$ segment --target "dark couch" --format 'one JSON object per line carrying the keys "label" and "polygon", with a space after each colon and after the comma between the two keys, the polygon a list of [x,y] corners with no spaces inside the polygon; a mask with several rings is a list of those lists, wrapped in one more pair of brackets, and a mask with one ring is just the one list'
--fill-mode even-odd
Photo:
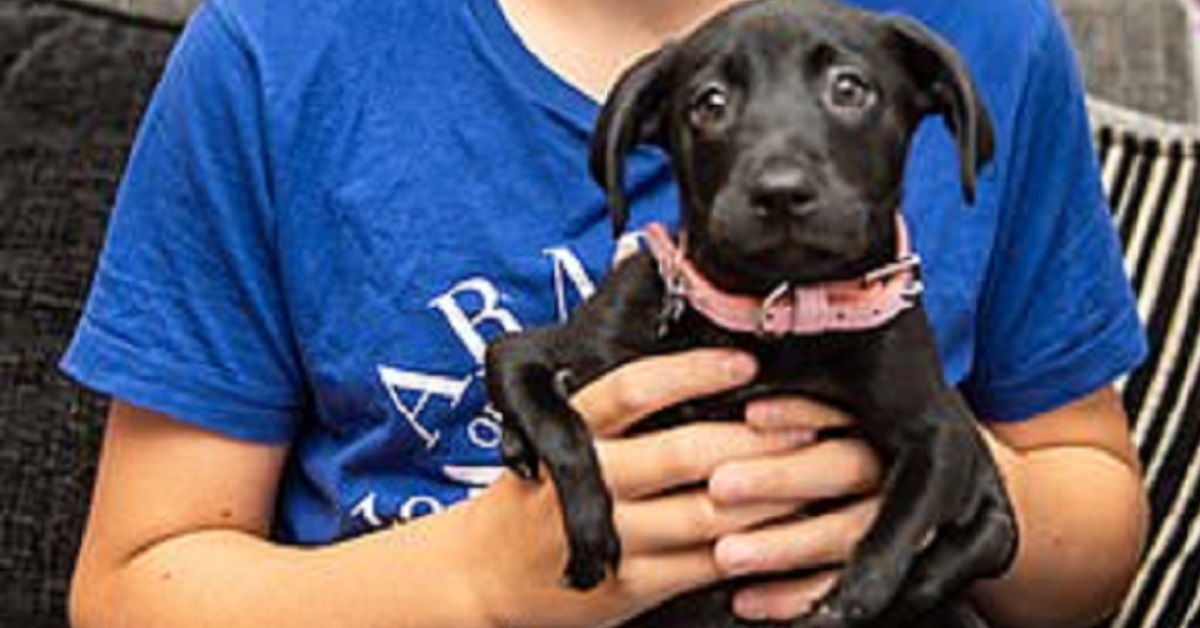
{"label": "dark couch", "polygon": [[76,322],[106,222],[107,213],[135,126],[173,39],[171,31],[134,21],[27,0],[0,0],[0,628],[34,628],[64,625],[64,595],[88,502],[101,433],[102,401],[72,385],[53,368]]}

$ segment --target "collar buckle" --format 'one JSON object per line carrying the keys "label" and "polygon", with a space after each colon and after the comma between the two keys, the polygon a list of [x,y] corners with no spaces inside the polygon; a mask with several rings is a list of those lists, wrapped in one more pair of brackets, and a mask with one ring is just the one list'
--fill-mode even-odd
{"label": "collar buckle", "polygon": [[786,334],[791,325],[791,320],[786,327],[778,324],[778,318],[786,314],[791,319],[791,307],[780,308],[780,304],[784,302],[785,297],[791,297],[792,287],[789,282],[785,281],[774,288],[763,300],[757,310],[755,318],[755,333],[761,337],[780,337]]}

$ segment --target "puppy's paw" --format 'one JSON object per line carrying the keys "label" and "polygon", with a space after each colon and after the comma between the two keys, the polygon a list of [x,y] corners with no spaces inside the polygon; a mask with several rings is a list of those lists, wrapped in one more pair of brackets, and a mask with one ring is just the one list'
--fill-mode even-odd
{"label": "puppy's paw", "polygon": [[503,463],[520,477],[526,480],[537,480],[539,476],[540,461],[538,450],[529,440],[521,429],[510,421],[504,420],[501,426],[501,455]]}
{"label": "puppy's paw", "polygon": [[852,562],[847,566],[834,589],[816,605],[813,611],[795,623],[798,628],[853,628],[875,625],[874,621],[890,604],[903,583],[905,570],[899,567],[889,567],[873,561],[869,569],[860,562]]}
{"label": "puppy's paw", "polygon": [[992,469],[993,480],[988,483],[989,489],[974,518],[966,527],[975,536],[979,537],[977,543],[980,547],[974,578],[997,577],[1007,571],[1016,557],[1019,544],[1019,529],[1015,511],[997,471]]}
{"label": "puppy's paw", "polygon": [[797,619],[794,623],[794,628],[844,628],[846,625],[846,620],[842,612],[826,603],[820,603],[807,615]]}
{"label": "puppy's paw", "polygon": [[821,602],[807,615],[796,620],[793,624],[793,628],[847,628],[852,625],[846,611],[835,604],[827,602]]}
{"label": "puppy's paw", "polygon": [[[979,481],[970,501],[971,506],[942,526],[919,555],[901,591],[892,603],[888,616],[907,619],[883,624],[906,626],[910,624],[933,628],[977,628],[982,620],[975,618],[970,605],[956,598],[972,580],[1002,575],[1011,563],[1017,551],[1018,535],[1016,519],[1002,486],[990,483],[985,474]],[[914,623],[907,620],[920,615],[920,623]]]}
{"label": "puppy's paw", "polygon": [[965,543],[958,554],[971,563],[966,578],[975,579],[997,577],[1007,571],[1016,557],[1019,543],[1019,530],[1015,513],[1006,497],[1002,495],[998,498],[987,500],[974,518],[964,529],[966,534],[970,535],[972,541]]}
{"label": "puppy's paw", "polygon": [[606,576],[609,570],[615,574],[619,567],[621,552],[621,543],[610,516],[600,525],[587,526],[584,530],[575,530],[570,535],[568,563],[564,575],[564,585],[579,590],[590,590],[599,584]]}

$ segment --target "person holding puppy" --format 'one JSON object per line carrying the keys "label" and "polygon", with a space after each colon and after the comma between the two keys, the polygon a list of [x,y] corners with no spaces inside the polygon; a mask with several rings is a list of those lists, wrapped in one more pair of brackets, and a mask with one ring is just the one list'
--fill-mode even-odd
{"label": "person holding puppy", "polygon": [[[853,423],[853,418],[803,398],[765,399],[749,405],[745,422],[701,424],[630,437],[627,428],[659,409],[745,384],[758,366],[735,351],[703,349],[631,362],[583,388],[571,400],[594,431],[624,550],[621,572],[585,594],[560,586],[565,551],[556,495],[548,482],[527,483],[498,468],[499,419],[482,390],[482,349],[497,335],[559,320],[593,290],[622,248],[612,243],[602,192],[586,175],[587,138],[600,102],[629,63],[735,1],[474,0],[211,0],[191,18],[138,134],[84,318],[63,364],[69,374],[114,398],[92,509],[72,589],[71,618],[76,626],[610,626],[680,593],[736,576],[802,571],[805,575],[745,586],[734,599],[735,611],[752,620],[802,616],[837,579],[838,568],[876,515],[882,461],[858,440],[817,438],[820,429]],[[1137,563],[1146,513],[1137,464],[1113,380],[1136,364],[1145,349],[1092,157],[1081,89],[1062,26],[1043,0],[960,5],[908,0],[866,0],[861,7],[910,14],[952,42],[967,61],[997,122],[997,163],[981,177],[976,211],[961,207],[952,142],[940,121],[927,123],[914,143],[904,207],[926,264],[929,308],[949,378],[971,402],[1016,507],[1022,536],[1010,573],[972,588],[972,599],[997,626],[1084,626],[1116,605]],[[629,185],[637,225],[675,215],[678,197],[662,154],[647,149],[632,155]],[[832,499],[843,505],[818,516],[785,517],[810,503]]]}

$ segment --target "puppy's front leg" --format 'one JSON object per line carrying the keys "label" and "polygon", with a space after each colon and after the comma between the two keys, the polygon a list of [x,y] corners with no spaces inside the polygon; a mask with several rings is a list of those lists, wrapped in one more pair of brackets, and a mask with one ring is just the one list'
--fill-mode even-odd
{"label": "puppy's front leg", "polygon": [[956,458],[951,466],[957,474],[957,499],[947,505],[950,509],[930,546],[919,555],[904,588],[894,606],[919,612],[942,603],[948,596],[960,593],[962,588],[972,580],[1001,575],[1014,559],[1018,545],[1018,529],[1015,515],[1001,476],[978,429],[973,425],[971,430],[960,432],[961,438],[952,451]]}
{"label": "puppy's front leg", "polygon": [[539,464],[544,463],[554,484],[559,499],[569,547],[568,563],[565,570],[566,585],[583,590],[592,588],[605,578],[606,567],[616,571],[621,553],[620,542],[613,521],[612,498],[603,480],[591,433],[584,420],[571,406],[561,382],[561,374],[545,348],[553,343],[550,330],[507,337],[489,346],[487,358],[489,396],[503,417],[503,443],[505,462],[523,477],[535,480]]}
{"label": "puppy's front leg", "polygon": [[938,452],[944,448],[941,430],[931,429],[932,435],[912,438],[910,446],[898,448],[883,485],[881,509],[875,523],[858,545],[842,572],[837,585],[817,607],[811,615],[800,620],[797,625],[807,628],[844,628],[848,626],[864,626],[886,609],[902,585],[920,548],[936,530],[936,503],[944,497],[927,482],[936,475]]}
{"label": "puppy's front leg", "polygon": [[880,514],[846,566],[836,587],[812,615],[798,622],[800,626],[826,628],[869,625],[899,597],[906,611],[919,613],[941,602],[970,579],[998,573],[1009,561],[1015,544],[1015,519],[992,460],[963,401],[954,393],[950,391],[893,435],[898,441],[888,448],[894,455],[884,486]]}

